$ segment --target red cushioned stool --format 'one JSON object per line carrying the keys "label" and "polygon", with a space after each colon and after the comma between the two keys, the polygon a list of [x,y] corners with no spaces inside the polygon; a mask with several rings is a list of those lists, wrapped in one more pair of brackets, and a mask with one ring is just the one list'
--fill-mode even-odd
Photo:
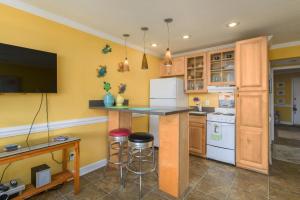
{"label": "red cushioned stool", "polygon": [[109,133],[108,146],[108,151],[107,168],[109,164],[113,164],[118,166],[120,171],[120,183],[121,187],[124,187],[124,177],[123,168],[126,167],[127,161],[123,159],[126,158],[127,153],[127,149],[128,137],[131,133],[130,129],[120,128],[119,129],[115,129],[110,131]]}

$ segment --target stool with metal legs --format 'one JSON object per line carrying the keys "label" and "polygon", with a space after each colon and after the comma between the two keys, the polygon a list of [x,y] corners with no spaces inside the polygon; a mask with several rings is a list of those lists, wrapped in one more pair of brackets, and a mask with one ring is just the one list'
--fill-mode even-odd
{"label": "stool with metal legs", "polygon": [[[118,166],[120,170],[120,184],[123,188],[124,186],[124,175],[123,168],[127,165],[127,161],[124,160],[124,156],[128,155],[127,154],[126,149],[128,142],[128,137],[131,133],[131,131],[127,129],[123,128],[119,128],[121,129],[116,129],[112,130],[109,132],[108,145],[108,155],[107,164],[107,168],[109,164],[113,164]],[[114,162],[113,158],[117,159]]]}
{"label": "stool with metal legs", "polygon": [[[154,145],[153,136],[148,133],[139,132],[129,135],[128,140],[129,140],[128,145],[128,155],[127,170],[139,176],[139,199],[141,199],[142,195],[142,175],[153,172],[156,170],[155,150]],[[147,163],[151,165],[147,168],[143,170],[143,163]]]}

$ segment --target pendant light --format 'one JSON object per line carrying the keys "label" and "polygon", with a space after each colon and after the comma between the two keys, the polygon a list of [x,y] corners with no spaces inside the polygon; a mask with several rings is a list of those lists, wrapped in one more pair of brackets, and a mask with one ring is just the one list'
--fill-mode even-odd
{"label": "pendant light", "polygon": [[148,64],[146,55],[145,46],[146,32],[147,31],[149,30],[148,27],[142,27],[141,29],[144,33],[144,39],[143,37],[144,43],[144,50],[142,62],[142,67],[140,68],[144,70],[148,69]]}
{"label": "pendant light", "polygon": [[173,62],[172,63],[172,58],[170,48],[170,38],[169,23],[173,22],[173,19],[171,18],[167,18],[163,21],[167,24],[168,34],[168,46],[165,53],[164,61],[164,65],[168,67],[172,66]]}
{"label": "pendant light", "polygon": [[125,59],[123,65],[123,71],[129,71],[130,69],[129,68],[129,64],[127,54],[127,40],[130,35],[128,34],[123,34],[125,45]]}

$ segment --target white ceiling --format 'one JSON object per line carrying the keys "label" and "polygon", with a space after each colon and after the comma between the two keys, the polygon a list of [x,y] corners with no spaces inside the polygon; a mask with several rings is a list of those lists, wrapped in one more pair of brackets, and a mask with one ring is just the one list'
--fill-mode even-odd
{"label": "white ceiling", "polygon": [[[69,19],[94,29],[108,34],[121,39],[123,33],[129,33],[131,36],[128,41],[133,45],[143,46],[143,37],[140,27],[145,26],[149,27],[147,48],[161,54],[165,50],[167,43],[167,28],[163,21],[164,18],[171,17],[175,20],[170,26],[171,34],[171,50],[177,53],[229,43],[238,40],[263,35],[273,35],[272,44],[282,43],[300,40],[300,0],[20,0],[20,1]],[[233,20],[240,22],[240,25],[232,29],[227,28],[226,24]],[[181,38],[183,34],[190,34],[192,39],[184,40]],[[152,42],[156,42],[159,46],[155,48],[150,47]]]}

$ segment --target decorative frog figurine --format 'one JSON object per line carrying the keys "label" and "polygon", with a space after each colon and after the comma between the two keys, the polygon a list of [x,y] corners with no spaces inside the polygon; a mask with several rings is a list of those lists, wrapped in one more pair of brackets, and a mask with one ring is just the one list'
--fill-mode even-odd
{"label": "decorative frog figurine", "polygon": [[102,51],[103,54],[107,54],[111,52],[112,52],[112,47],[111,49],[110,45],[106,44],[104,48],[103,47]]}
{"label": "decorative frog figurine", "polygon": [[97,70],[97,77],[104,77],[106,75],[107,71],[107,67],[106,66],[102,66],[100,65]]}

